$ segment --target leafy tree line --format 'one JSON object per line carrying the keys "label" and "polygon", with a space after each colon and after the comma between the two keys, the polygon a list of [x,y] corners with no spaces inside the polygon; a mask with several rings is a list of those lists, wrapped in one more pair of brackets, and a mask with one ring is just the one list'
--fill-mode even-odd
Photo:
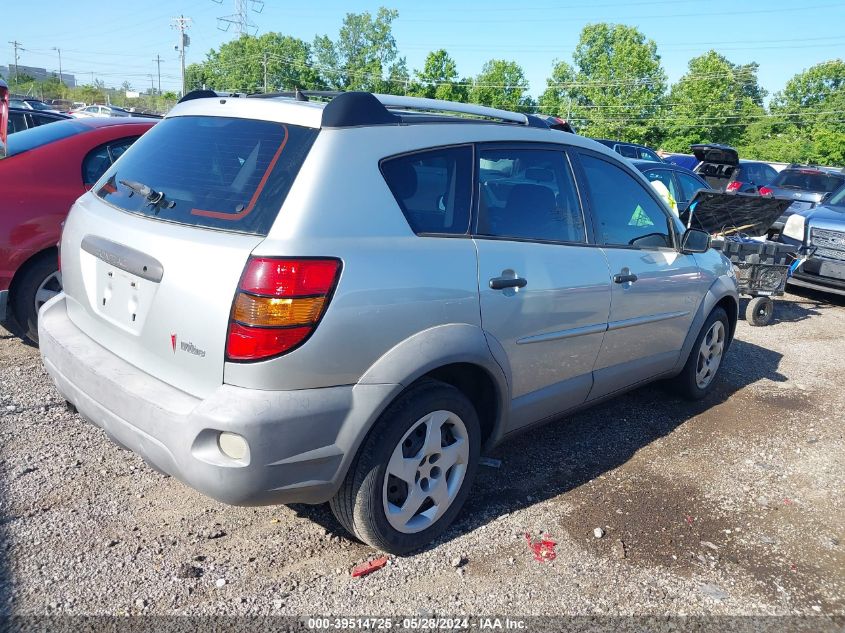
{"label": "leafy tree line", "polygon": [[782,92],[773,95],[768,109],[764,103],[767,93],[757,82],[758,64],[737,65],[713,49],[689,61],[687,73],[670,86],[656,44],[633,26],[601,23],[585,26],[570,61],[555,61],[544,90],[537,101],[531,97],[524,71],[516,61],[491,58],[476,76],[461,75],[453,58],[443,48],[429,53],[421,69],[409,70],[392,34],[392,25],[399,12],[382,8],[376,13],[347,13],[336,39],[319,35],[311,42],[273,32],[258,37],[244,36],[208,53],[204,62],[187,67],[187,86],[252,92],[300,89],[364,90],[476,103],[512,110],[558,115],[570,119],[582,134],[642,143],[672,151],[686,152],[692,143],[709,142],[735,145],[744,157],[787,162],[845,163],[845,63],[840,59],[819,64],[793,77]]}
{"label": "leafy tree line", "polygon": [[[252,92],[300,89],[323,90],[363,90],[476,103],[505,109],[557,115],[571,120],[581,134],[642,143],[671,151],[687,152],[690,144],[700,142],[726,143],[738,148],[742,157],[773,161],[845,164],[845,61],[839,59],[820,63],[796,75],[765,104],[767,93],[758,83],[758,64],[737,65],[713,49],[689,61],[687,73],[670,85],[655,43],[633,26],[603,23],[586,25],[569,60],[555,60],[539,99],[532,98],[524,71],[516,61],[498,58],[487,61],[476,76],[461,75],[453,58],[443,48],[429,53],[420,69],[409,69],[391,30],[399,12],[381,7],[376,13],[347,13],[336,38],[320,34],[311,42],[272,31],[257,37],[245,35],[208,52],[204,61],[187,66],[186,87]],[[52,77],[55,84],[43,92],[87,102],[104,101],[107,93],[101,83],[69,90]],[[174,102],[176,94],[145,96],[141,106],[164,110]],[[111,101],[120,105],[126,100],[112,90]]]}

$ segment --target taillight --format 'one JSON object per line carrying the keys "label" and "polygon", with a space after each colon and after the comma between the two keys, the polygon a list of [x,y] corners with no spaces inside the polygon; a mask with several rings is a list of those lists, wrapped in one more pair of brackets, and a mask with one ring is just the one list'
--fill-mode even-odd
{"label": "taillight", "polygon": [[763,196],[772,196],[774,195],[774,191],[768,187],[762,185],[759,189],[759,194]]}
{"label": "taillight", "polygon": [[303,344],[316,328],[324,313],[336,285],[342,264],[338,259],[282,258],[251,257],[248,262],[241,278],[232,308],[227,337],[226,359],[233,361],[254,361],[284,354]]}
{"label": "taillight", "polygon": [[726,188],[726,192],[734,193],[739,192],[744,183],[738,181],[734,181],[729,183]]}

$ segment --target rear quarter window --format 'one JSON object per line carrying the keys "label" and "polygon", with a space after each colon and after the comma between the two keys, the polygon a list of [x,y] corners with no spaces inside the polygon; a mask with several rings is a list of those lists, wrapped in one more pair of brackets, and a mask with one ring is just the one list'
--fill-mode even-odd
{"label": "rear quarter window", "polygon": [[472,165],[473,155],[471,146],[462,146],[433,149],[383,160],[381,164],[382,175],[414,233],[449,234],[466,234],[469,228],[472,180]]}
{"label": "rear quarter window", "polygon": [[[125,211],[176,223],[251,234],[267,235],[317,135],[319,130],[274,122],[222,117],[185,116],[166,119],[157,124],[131,147],[122,158],[107,171],[95,187],[96,194],[108,203]],[[143,185],[164,196],[158,204],[153,204],[129,185]]]}

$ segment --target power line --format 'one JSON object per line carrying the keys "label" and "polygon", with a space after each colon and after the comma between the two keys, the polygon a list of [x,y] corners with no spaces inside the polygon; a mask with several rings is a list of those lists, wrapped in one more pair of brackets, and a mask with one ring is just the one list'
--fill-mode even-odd
{"label": "power line", "polygon": [[[237,37],[247,34],[256,34],[258,28],[249,18],[250,9],[255,13],[262,13],[264,6],[263,0],[234,0],[235,9],[235,13],[231,15],[218,18],[218,30],[227,31],[234,25]],[[217,3],[222,5],[222,0],[212,0]]]}

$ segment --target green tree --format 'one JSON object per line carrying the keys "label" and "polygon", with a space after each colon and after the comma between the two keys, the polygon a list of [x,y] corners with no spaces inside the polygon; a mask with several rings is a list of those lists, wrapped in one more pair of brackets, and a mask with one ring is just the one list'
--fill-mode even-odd
{"label": "green tree", "polygon": [[469,102],[503,109],[517,111],[530,111],[534,103],[528,93],[529,85],[523,70],[516,62],[494,59],[485,63],[480,74],[476,77],[469,91]]}
{"label": "green tree", "polygon": [[740,66],[734,65],[725,57],[712,50],[689,61],[687,73],[673,86],[668,97],[667,120],[667,136],[664,146],[671,151],[688,151],[690,144],[702,142],[724,143],[731,145],[742,145],[747,126],[765,116],[762,100],[766,94],[757,82],[757,63]]}
{"label": "green tree", "polygon": [[313,43],[314,56],[325,82],[333,88],[343,90],[362,90],[375,92],[404,93],[409,80],[405,59],[400,57],[392,30],[392,24],[399,12],[381,7],[374,18],[369,12],[346,14],[337,39],[333,41],[326,35],[316,37]]}
{"label": "green tree", "polygon": [[573,55],[574,66],[564,61],[557,61],[539,103],[542,112],[576,119],[586,135],[619,139],[653,145],[658,143],[662,134],[659,116],[668,81],[655,43],[634,27],[616,24],[601,23],[585,26]]}
{"label": "green tree", "polygon": [[459,81],[456,63],[443,48],[435,51],[430,52],[426,58],[423,69],[415,71],[415,80],[409,89],[409,95],[463,102],[467,101],[468,95],[467,84],[463,81]]}
{"label": "green tree", "polygon": [[198,64],[192,64],[186,68],[186,82],[188,89],[197,89],[204,85],[212,89],[246,92],[260,92],[264,90],[266,70],[267,91],[299,89],[318,89],[324,87],[319,74],[313,67],[310,46],[302,40],[271,31],[258,37],[245,35],[224,44],[217,50],[211,50],[206,56],[206,60]]}

